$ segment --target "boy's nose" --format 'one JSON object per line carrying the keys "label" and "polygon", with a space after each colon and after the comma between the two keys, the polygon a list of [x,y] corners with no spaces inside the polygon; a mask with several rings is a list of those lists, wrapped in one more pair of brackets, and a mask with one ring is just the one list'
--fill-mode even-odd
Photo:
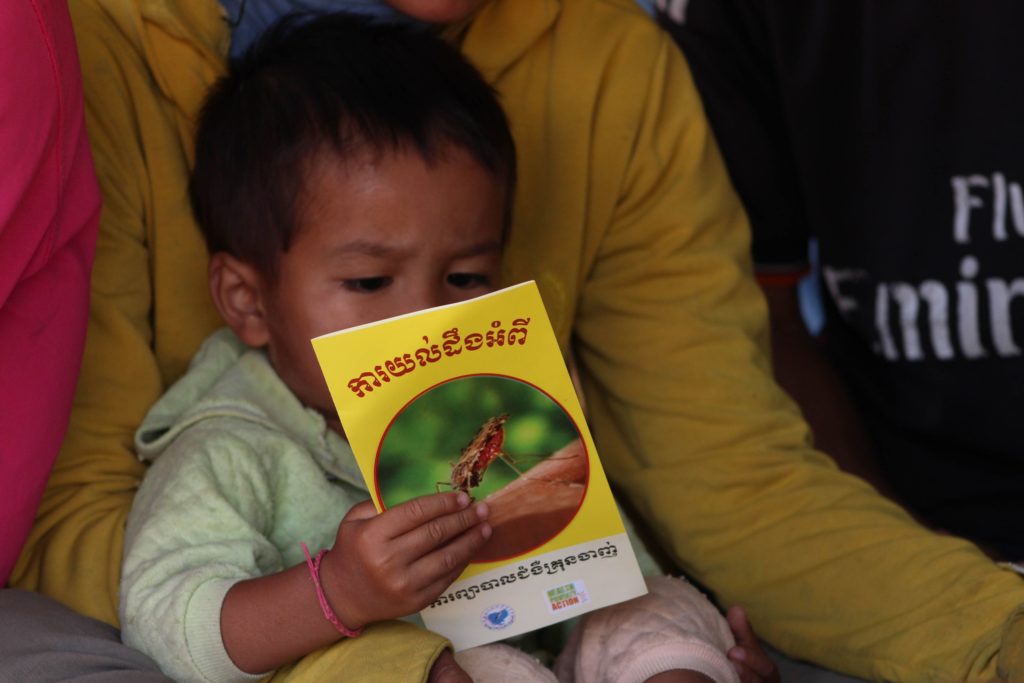
{"label": "boy's nose", "polygon": [[410,304],[409,312],[413,312],[454,302],[456,300],[451,298],[445,288],[440,286],[419,286],[413,297],[411,295],[408,300]]}

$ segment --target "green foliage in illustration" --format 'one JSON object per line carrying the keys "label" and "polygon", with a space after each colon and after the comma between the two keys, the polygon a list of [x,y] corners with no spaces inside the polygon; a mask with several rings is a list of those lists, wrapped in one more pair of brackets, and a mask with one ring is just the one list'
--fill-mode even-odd
{"label": "green foliage in illustration", "polygon": [[[570,417],[547,395],[528,384],[504,377],[476,376],[458,379],[439,385],[413,401],[395,420],[385,436],[377,466],[377,476],[384,505],[389,508],[413,497],[437,492],[437,483],[450,481],[452,466],[487,419],[508,413],[503,451],[513,460],[517,469],[525,471],[579,436]],[[498,458],[487,469],[481,485],[469,491],[478,501],[519,476],[512,467]],[[452,490],[450,486],[441,484],[440,491]]]}

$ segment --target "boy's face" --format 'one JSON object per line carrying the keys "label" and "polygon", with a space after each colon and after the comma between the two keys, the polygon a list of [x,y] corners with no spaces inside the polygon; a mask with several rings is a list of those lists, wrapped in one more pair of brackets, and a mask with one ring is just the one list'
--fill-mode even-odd
{"label": "boy's face", "polygon": [[280,256],[277,281],[264,289],[263,304],[268,336],[268,354],[278,374],[303,403],[323,413],[337,427],[334,408],[309,340],[326,333],[430,307],[465,300],[494,290],[498,283],[506,201],[505,183],[460,148],[449,144],[430,165],[412,148],[343,162],[334,154],[325,154],[311,166],[292,247]]}

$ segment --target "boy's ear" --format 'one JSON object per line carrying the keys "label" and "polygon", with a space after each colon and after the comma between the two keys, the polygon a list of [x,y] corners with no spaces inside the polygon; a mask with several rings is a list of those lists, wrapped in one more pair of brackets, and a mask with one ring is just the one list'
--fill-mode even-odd
{"label": "boy's ear", "polygon": [[241,341],[250,347],[259,348],[265,346],[269,340],[264,309],[264,299],[267,293],[265,280],[253,266],[224,252],[217,252],[211,256],[208,271],[208,279],[210,291],[215,305],[223,319]]}

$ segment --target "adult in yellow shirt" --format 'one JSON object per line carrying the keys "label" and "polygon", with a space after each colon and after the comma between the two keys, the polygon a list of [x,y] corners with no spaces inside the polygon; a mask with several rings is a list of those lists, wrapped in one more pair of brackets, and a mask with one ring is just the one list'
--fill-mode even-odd
{"label": "adult in yellow shirt", "polygon": [[[684,61],[631,0],[402,0],[429,11],[498,92],[509,117],[520,160],[520,181],[505,265],[506,281],[537,279],[562,345],[577,356],[595,436],[607,471],[681,569],[708,587],[726,604],[743,603],[762,636],[787,653],[860,676],[900,681],[1024,680],[1024,582],[960,539],[932,535],[861,481],[838,471],[827,457],[813,450],[801,414],[771,380],[764,304],[751,275],[747,221],[726,176]],[[71,4],[83,66],[89,130],[105,204],[92,287],[93,301],[83,370],[69,433],[26,550],[15,571],[14,584],[45,593],[89,616],[115,622],[123,523],[142,470],[131,451],[131,436],[150,405],[183,371],[200,342],[219,323],[207,297],[205,249],[191,217],[186,192],[195,117],[207,88],[222,73],[231,32],[217,0],[77,0]],[[376,667],[347,670],[354,680],[422,680],[444,643],[431,635],[386,624],[279,674],[316,679],[317,666],[336,668],[369,659]]]}

